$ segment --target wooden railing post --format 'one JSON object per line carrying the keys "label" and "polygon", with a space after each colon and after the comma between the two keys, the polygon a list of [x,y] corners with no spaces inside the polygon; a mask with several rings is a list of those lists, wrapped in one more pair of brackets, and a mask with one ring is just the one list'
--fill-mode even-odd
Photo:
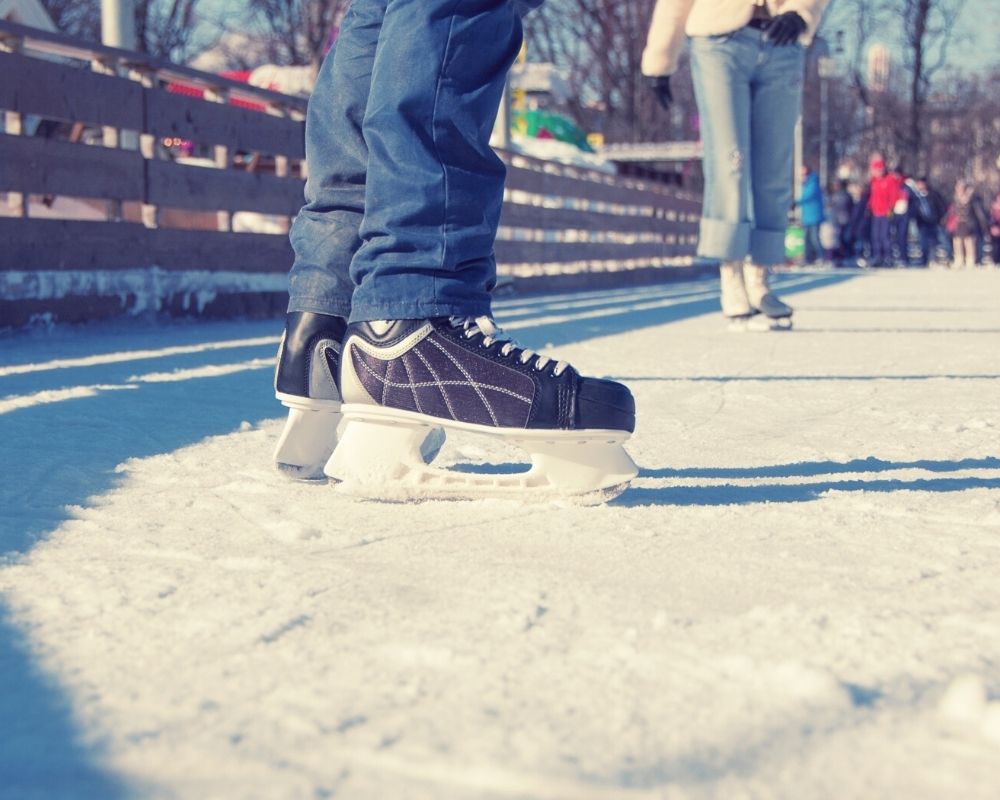
{"label": "wooden railing post", "polygon": [[[15,216],[25,217],[29,215],[30,196],[26,193],[18,192],[9,192],[7,196],[8,207]],[[5,115],[4,130],[7,135],[20,136],[24,134],[24,117],[19,111],[7,111]],[[18,37],[10,36],[3,36],[0,40],[0,51],[12,53],[19,53],[22,49],[22,42]]]}
{"label": "wooden railing post", "polygon": [[[231,156],[230,148],[223,144],[214,144],[214,162],[217,168],[224,169],[229,169]],[[204,92],[205,101],[227,104],[229,100],[229,91],[222,88],[213,88]],[[232,213],[228,210],[217,210],[217,229],[224,232],[232,230]]]}
{"label": "wooden railing post", "polygon": [[[121,147],[121,132],[118,127],[106,125],[102,126],[104,147],[115,149]],[[116,64],[102,59],[98,58],[91,61],[91,67],[94,72],[107,75],[117,75]],[[113,199],[107,202],[107,209],[106,216],[109,221],[121,221],[123,216],[121,200]]]}
{"label": "wooden railing post", "polygon": [[[146,187],[144,184],[144,197],[141,209],[141,217],[143,225],[147,228],[159,228],[159,210],[157,205],[145,202],[148,196]],[[152,134],[142,131],[139,136],[139,149],[141,154],[146,161],[156,160],[156,137]],[[133,66],[129,73],[130,78],[139,82],[147,90],[155,88],[156,84],[155,72],[149,69]],[[145,129],[146,105],[145,98],[143,102],[144,111],[143,116]]]}

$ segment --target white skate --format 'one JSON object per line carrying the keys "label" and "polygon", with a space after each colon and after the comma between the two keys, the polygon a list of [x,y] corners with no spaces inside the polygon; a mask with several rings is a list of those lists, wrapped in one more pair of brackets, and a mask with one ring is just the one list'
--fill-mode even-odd
{"label": "white skate", "polygon": [[769,286],[768,268],[748,263],[743,270],[747,297],[755,315],[756,328],[748,327],[748,330],[791,330],[793,309],[770,291]]}

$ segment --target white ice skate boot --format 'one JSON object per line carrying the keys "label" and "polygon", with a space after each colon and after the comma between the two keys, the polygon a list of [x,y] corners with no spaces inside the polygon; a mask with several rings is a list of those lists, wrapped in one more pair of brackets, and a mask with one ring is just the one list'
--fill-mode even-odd
{"label": "white ice skate boot", "polygon": [[789,330],[792,326],[792,319],[793,309],[782,301],[770,291],[768,281],[768,268],[747,263],[743,270],[744,281],[747,297],[752,308],[758,315],[752,322],[760,324],[760,328],[775,330]]}
{"label": "white ice skate boot", "polygon": [[[287,314],[285,331],[280,342],[274,381],[276,396],[290,411],[274,454],[275,464],[279,470],[298,480],[326,480],[323,469],[337,445],[339,425],[342,419],[339,380],[341,341],[347,326],[345,319],[317,313],[297,312]],[[444,442],[444,433],[439,427],[427,429],[425,438],[419,443],[421,458],[428,462],[434,458]]]}
{"label": "white ice skate boot", "polygon": [[738,332],[748,330],[756,312],[750,304],[744,282],[743,267],[742,261],[723,261],[720,265],[720,300],[722,312],[728,323],[729,330]]}
{"label": "white ice skate boot", "polygon": [[[488,316],[351,324],[345,337],[341,373],[345,426],[340,444],[326,466],[326,474],[340,482],[340,491],[386,500],[499,497],[536,500],[569,498],[578,503],[604,502],[622,492],[638,470],[622,446],[634,429],[634,401],[627,387],[611,381],[581,377],[572,367],[515,345]],[[418,446],[429,425],[501,438],[529,452],[532,467],[521,473],[477,474],[428,467],[419,456]]]}

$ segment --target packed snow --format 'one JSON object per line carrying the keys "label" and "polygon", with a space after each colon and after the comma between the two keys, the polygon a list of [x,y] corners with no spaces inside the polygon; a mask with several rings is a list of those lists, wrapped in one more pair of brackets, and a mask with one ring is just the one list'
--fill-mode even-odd
{"label": "packed snow", "polygon": [[[0,349],[0,444],[5,473],[0,489],[0,798],[109,798],[996,798],[1000,780],[1000,270],[783,274],[779,289],[797,309],[794,332],[727,333],[713,281],[499,301],[496,316],[527,345],[556,353],[586,372],[624,379],[635,391],[640,421],[629,449],[642,469],[628,492],[602,508],[500,502],[383,504],[344,498],[330,485],[287,482],[269,463],[283,414],[269,387],[279,324],[263,321],[146,326],[136,321],[6,336]],[[489,441],[455,436],[439,459],[466,470],[508,469],[518,452]]]}

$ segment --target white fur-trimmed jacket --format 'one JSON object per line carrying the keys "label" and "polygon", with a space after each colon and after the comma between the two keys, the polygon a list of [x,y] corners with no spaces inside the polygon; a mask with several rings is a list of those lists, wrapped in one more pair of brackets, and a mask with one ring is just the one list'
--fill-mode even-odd
{"label": "white fur-trimmed jacket", "polygon": [[[685,36],[708,36],[728,33],[744,26],[751,20],[755,3],[750,0],[657,0],[641,62],[642,74],[649,76],[671,75],[676,69]],[[797,12],[806,23],[806,30],[799,39],[805,47],[812,40],[829,0],[766,0],[766,5],[773,16],[787,12]]]}

